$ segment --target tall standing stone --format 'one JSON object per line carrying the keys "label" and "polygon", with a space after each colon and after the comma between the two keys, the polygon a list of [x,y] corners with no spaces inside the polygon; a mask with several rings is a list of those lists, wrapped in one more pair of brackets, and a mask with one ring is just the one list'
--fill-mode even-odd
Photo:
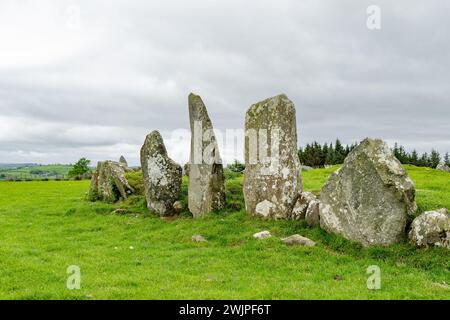
{"label": "tall standing stone", "polygon": [[223,167],[211,120],[210,119],[206,108],[200,96],[191,93],[188,97],[191,134],[191,144],[190,161],[188,167],[189,176],[188,199],[189,209],[194,217],[199,217],[209,212],[219,210],[225,206],[225,193]]}
{"label": "tall standing stone", "polygon": [[415,187],[405,170],[389,148],[382,140],[374,139],[366,139],[352,151],[345,160],[343,166],[337,171],[331,175],[321,192],[320,199],[320,224],[322,228],[329,232],[343,235],[347,239],[359,242],[365,246],[374,245],[381,245],[386,246],[403,240],[406,235],[406,227],[417,208],[415,201]]}
{"label": "tall standing stone", "polygon": [[181,194],[182,172],[182,167],[168,157],[167,151],[162,138],[158,131],[154,131],[147,136],[141,151],[141,164],[143,172],[145,193],[148,209],[162,216],[172,215],[176,213],[174,207],[174,203],[179,199]]}
{"label": "tall standing stone", "polygon": [[245,126],[246,133],[245,148],[245,161],[246,165],[244,183],[244,193],[246,209],[249,214],[272,219],[287,219],[291,218],[293,210],[301,192],[300,164],[297,151],[296,109],[293,103],[283,94],[252,105],[247,112]]}

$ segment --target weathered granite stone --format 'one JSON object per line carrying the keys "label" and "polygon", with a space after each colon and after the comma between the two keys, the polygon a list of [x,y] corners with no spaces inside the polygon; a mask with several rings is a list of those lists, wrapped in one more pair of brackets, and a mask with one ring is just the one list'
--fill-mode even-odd
{"label": "weathered granite stone", "polygon": [[450,248],[450,215],[448,210],[444,208],[439,210],[426,212],[416,218],[411,225],[411,229],[409,235],[410,240],[418,247],[422,247],[433,246]]}
{"label": "weathered granite stone", "polygon": [[296,234],[286,238],[281,239],[283,240],[281,241],[288,245],[299,245],[303,246],[312,247],[316,245],[316,243],[308,238],[302,236],[297,234]]}
{"label": "weathered granite stone", "polygon": [[320,226],[328,232],[340,234],[348,239],[359,242],[365,246],[372,245],[382,245],[387,246],[405,239],[407,223],[411,221],[413,215],[417,208],[415,201],[415,190],[414,185],[401,164],[395,157],[387,145],[382,140],[366,139],[351,152],[345,160],[343,166],[331,175],[321,192],[320,199]]}
{"label": "weathered granite stone", "polygon": [[195,242],[207,242],[207,240],[201,235],[193,235],[192,237],[192,241]]}
{"label": "weathered granite stone", "polygon": [[283,94],[252,105],[247,112],[245,124],[246,135],[245,146],[245,164],[244,193],[246,209],[249,214],[269,219],[290,219],[301,190],[300,165],[297,150],[296,112],[294,104]]}
{"label": "weathered granite stone", "polygon": [[257,233],[256,233],[252,236],[256,239],[261,239],[268,238],[272,237],[271,233],[268,231],[262,231]]}
{"label": "weathered granite stone", "polygon": [[312,227],[321,225],[320,224],[320,214],[319,212],[320,204],[319,200],[315,199],[309,203],[305,217],[305,220],[308,225]]}
{"label": "weathered granite stone", "polygon": [[125,177],[126,168],[120,163],[112,161],[104,161],[102,162],[98,162],[97,168],[92,176],[89,194],[89,200],[94,201],[99,200],[109,202],[115,202],[121,199],[125,199],[135,191],[130,185]]}
{"label": "weathered granite stone", "polygon": [[161,216],[171,215],[175,214],[174,204],[180,197],[181,193],[182,171],[182,167],[168,157],[167,151],[162,138],[158,131],[154,131],[147,136],[141,151],[141,162],[144,180],[145,193],[147,204],[149,210],[156,213]]}
{"label": "weathered granite stone", "polygon": [[208,115],[207,110],[200,96],[191,93],[189,96],[189,110],[191,133],[191,146],[190,161],[187,169],[189,177],[188,196],[188,204],[190,212],[193,214],[194,218],[202,216],[207,213],[219,210],[223,208],[225,204],[225,192],[223,167],[219,152],[217,143],[213,129],[212,123]]}
{"label": "weathered granite stone", "polygon": [[316,197],[310,192],[301,192],[299,196],[297,201],[292,211],[291,218],[291,219],[296,220],[304,220],[309,206],[311,202],[317,201]]}
{"label": "weathered granite stone", "polygon": [[441,162],[436,168],[436,169],[441,171],[450,172],[450,167],[446,164],[443,162]]}
{"label": "weathered granite stone", "polygon": [[181,201],[176,201],[173,205],[174,210],[176,214],[178,214],[182,212],[184,208],[184,207]]}
{"label": "weathered granite stone", "polygon": [[122,155],[119,160],[119,163],[123,164],[124,166],[128,168],[128,164],[124,156]]}

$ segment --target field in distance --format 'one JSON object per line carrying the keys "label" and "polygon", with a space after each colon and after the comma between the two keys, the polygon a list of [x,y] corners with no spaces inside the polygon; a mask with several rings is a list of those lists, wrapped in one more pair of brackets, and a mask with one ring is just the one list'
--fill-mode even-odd
{"label": "field in distance", "polygon": [[66,178],[69,172],[72,168],[72,165],[54,164],[50,165],[28,164],[0,164],[0,180],[19,180],[34,179],[51,179]]}
{"label": "field in distance", "polygon": [[[310,228],[302,221],[264,221],[248,217],[245,213],[242,192],[242,175],[227,173],[226,189],[228,207],[221,212],[195,220],[185,211],[179,219],[164,220],[146,211],[143,197],[136,196],[119,204],[91,203],[84,200],[90,181],[56,181],[0,182],[0,273],[0,299],[427,299],[450,299],[450,250],[441,248],[417,249],[407,242],[387,248],[382,247],[364,248],[341,237],[327,234],[319,228]],[[419,212],[444,207],[450,208],[450,174],[427,168],[405,166],[416,185]],[[337,167],[327,169],[317,169],[302,173],[304,189],[317,194],[329,176]],[[316,247],[288,247],[279,239],[297,233],[310,238],[317,243]],[[79,266],[81,273],[81,290],[67,290],[67,268],[73,265]],[[372,291],[367,288],[368,266],[378,265],[381,270],[381,289]],[[275,236],[269,239],[254,240],[252,234],[267,229]],[[209,242],[193,243],[190,237],[197,234],[204,236]],[[185,177],[183,184],[183,202],[186,203],[187,182]]]}

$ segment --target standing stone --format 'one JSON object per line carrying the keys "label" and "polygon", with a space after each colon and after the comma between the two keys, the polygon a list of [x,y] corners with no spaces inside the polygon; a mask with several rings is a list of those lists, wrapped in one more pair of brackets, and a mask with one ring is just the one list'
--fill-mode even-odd
{"label": "standing stone", "polygon": [[126,168],[120,163],[112,161],[104,161],[102,162],[98,162],[97,168],[93,175],[92,175],[90,188],[88,197],[92,201],[99,200],[109,202],[115,202],[121,199],[127,199],[128,195],[132,194],[135,190],[130,185],[125,177]]}
{"label": "standing stone", "polygon": [[205,106],[200,96],[191,93],[189,96],[189,110],[191,133],[191,146],[190,161],[188,167],[189,182],[188,193],[188,201],[189,209],[195,218],[210,212],[219,210],[223,208],[225,204],[225,193],[223,167],[219,152],[217,143],[213,129],[212,123],[209,117]]}
{"label": "standing stone", "polygon": [[120,163],[126,167],[128,168],[128,164],[124,156],[122,155],[119,160],[119,164]]}
{"label": "standing stone", "polygon": [[301,191],[300,163],[297,152],[297,142],[296,113],[294,104],[283,94],[252,105],[247,112],[245,126],[246,133],[245,148],[245,162],[244,193],[246,209],[249,214],[271,219],[286,219],[291,218],[293,210]]}
{"label": "standing stone", "polygon": [[167,151],[162,138],[158,131],[154,131],[147,136],[141,151],[141,164],[143,172],[145,193],[147,204],[149,210],[162,216],[172,215],[176,213],[174,208],[174,204],[180,197],[181,192],[182,172],[182,167],[168,157]]}
{"label": "standing stone", "polygon": [[430,246],[443,247],[450,249],[450,216],[449,211],[445,208],[434,211],[429,211],[422,214],[415,219],[411,225],[411,229],[409,236],[414,245],[418,247],[426,247]]}
{"label": "standing stone", "polygon": [[342,167],[331,175],[321,192],[320,201],[320,226],[329,232],[343,235],[347,239],[359,242],[365,246],[374,245],[381,245],[386,246],[404,240],[406,233],[405,227],[410,220],[417,208],[415,201],[415,187],[405,170],[389,148],[382,140],[374,139],[366,139],[351,152],[345,160]]}

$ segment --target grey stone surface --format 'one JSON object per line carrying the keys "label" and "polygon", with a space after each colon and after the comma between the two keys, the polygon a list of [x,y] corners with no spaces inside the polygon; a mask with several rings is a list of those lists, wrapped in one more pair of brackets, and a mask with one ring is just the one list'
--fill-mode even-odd
{"label": "grey stone surface", "polygon": [[193,236],[192,237],[192,241],[195,242],[207,242],[207,240],[201,235],[195,235]]}
{"label": "grey stone surface", "polygon": [[319,226],[320,224],[320,215],[319,211],[320,205],[320,201],[316,199],[312,201],[311,201],[309,205],[308,206],[305,217],[305,220],[308,225],[312,227]]}
{"label": "grey stone surface", "polygon": [[441,171],[450,172],[450,167],[443,162],[441,162],[436,168],[436,169]]}
{"label": "grey stone surface", "polygon": [[269,219],[290,219],[301,190],[300,165],[297,150],[296,112],[294,104],[283,94],[252,105],[247,112],[245,123],[246,136],[245,147],[245,164],[244,193],[246,209],[249,214]]}
{"label": "grey stone surface", "polygon": [[390,245],[404,239],[406,235],[406,224],[412,220],[413,215],[417,208],[415,201],[415,189],[414,185],[401,164],[395,157],[387,145],[382,140],[374,139],[366,139],[353,150],[345,160],[343,166],[331,175],[321,192],[320,199],[320,226],[328,232],[340,234],[348,239],[359,242],[365,246],[374,245]]}
{"label": "grey stone surface", "polygon": [[311,203],[318,200],[317,199],[311,192],[301,192],[299,196],[297,201],[293,209],[291,214],[291,218],[294,220],[301,220],[305,219],[308,207],[309,207],[310,203]]}
{"label": "grey stone surface", "polygon": [[92,201],[97,201],[97,200],[109,202],[115,202],[121,199],[127,199],[128,196],[134,192],[134,190],[130,185],[125,177],[126,168],[122,163],[111,161],[98,162],[97,168],[93,175],[92,175],[90,188],[88,197]]}
{"label": "grey stone surface", "polygon": [[308,238],[302,236],[297,234],[296,234],[289,237],[285,238],[282,239],[283,242],[288,245],[299,245],[303,246],[312,247],[316,245],[316,243]]}
{"label": "grey stone surface", "polygon": [[262,231],[257,233],[256,233],[252,236],[256,239],[261,239],[268,238],[272,237],[271,233],[268,231]]}
{"label": "grey stone surface", "polygon": [[141,164],[143,173],[145,193],[148,209],[153,212],[161,216],[166,216],[176,214],[174,207],[174,203],[180,198],[181,194],[182,172],[182,167],[168,157],[167,151],[162,138],[158,131],[154,131],[147,136],[141,151]]}
{"label": "grey stone surface", "polygon": [[193,94],[189,94],[189,110],[191,133],[191,146],[190,161],[187,168],[189,178],[188,195],[188,203],[189,209],[195,218],[221,209],[225,206],[225,192],[223,167],[211,121],[206,108],[200,96]]}
{"label": "grey stone surface", "polygon": [[119,160],[119,163],[123,164],[125,167],[128,167],[128,164],[124,156],[122,155]]}
{"label": "grey stone surface", "polygon": [[426,212],[416,218],[411,225],[411,229],[408,236],[415,246],[420,247],[434,246],[450,248],[450,215],[448,210],[444,208],[439,210]]}

